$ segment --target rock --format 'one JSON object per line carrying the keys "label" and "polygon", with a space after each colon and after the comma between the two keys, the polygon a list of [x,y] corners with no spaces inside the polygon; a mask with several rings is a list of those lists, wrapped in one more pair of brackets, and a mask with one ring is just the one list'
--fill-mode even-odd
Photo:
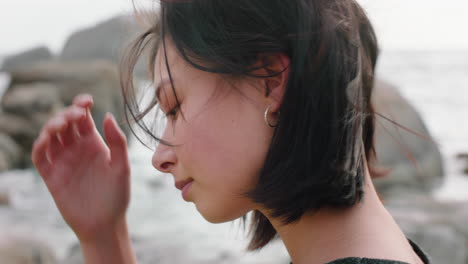
{"label": "rock", "polygon": [[64,108],[64,105],[60,97],[59,88],[55,85],[48,83],[32,83],[28,84],[21,84],[16,86],[3,96],[0,106],[1,105],[5,113],[27,121],[31,130],[26,140],[24,140],[23,149],[27,151],[32,147],[32,142],[33,142],[43,126],[53,115]]}
{"label": "rock", "polygon": [[[230,264],[239,263],[239,260],[229,252],[223,252],[223,251],[212,253],[208,256],[200,255],[194,255],[189,249],[188,245],[184,244],[175,244],[170,241],[158,241],[155,239],[138,239],[132,238],[132,244],[139,264],[167,263],[176,264],[188,263],[193,264]],[[84,264],[80,246],[77,242],[69,250],[66,258],[60,263],[65,264]],[[262,262],[254,262],[258,264]]]}
{"label": "rock", "polygon": [[[467,202],[461,202],[454,205],[454,207],[453,214],[450,216],[453,220],[454,225],[457,231],[464,235],[466,237],[468,237],[468,227],[467,223],[468,215],[468,206]],[[468,243],[466,244],[467,248],[467,253],[468,251]]]}
{"label": "rock", "polygon": [[406,231],[407,236],[418,243],[430,257],[433,263],[442,263],[465,264],[467,256],[466,251],[467,249],[465,245],[467,242],[466,237],[462,236],[456,229],[448,225],[431,222],[427,223],[423,223],[416,221],[406,223],[400,221],[400,224]]}
{"label": "rock", "polygon": [[[117,66],[109,62],[101,61],[90,61],[88,62],[75,62],[63,63],[59,62],[49,63],[42,63],[30,68],[19,71],[15,71],[11,73],[11,85],[7,92],[7,94],[18,88],[24,88],[24,84],[38,83],[42,84],[38,88],[44,88],[44,84],[57,87],[60,100],[65,106],[71,105],[74,97],[81,93],[89,93],[93,95],[94,99],[94,105],[92,109],[92,114],[96,122],[98,130],[102,133],[102,123],[106,112],[112,112],[118,121],[124,120],[123,109],[123,100],[121,94]],[[128,132],[128,128],[123,127],[124,131]]]}
{"label": "rock", "polygon": [[[60,263],[65,264],[84,264],[84,261],[81,249],[79,242],[75,242],[69,249],[67,255],[63,261]],[[132,239],[132,246],[135,246],[135,241],[136,240]],[[140,261],[139,259],[138,263],[143,264],[145,264]]]}
{"label": "rock", "polygon": [[64,260],[60,263],[65,264],[83,264],[84,262],[83,256],[82,255],[81,248],[79,243],[74,243],[76,244],[72,245],[68,251],[68,253]]}
{"label": "rock", "polygon": [[11,203],[10,198],[8,192],[5,192],[0,190],[0,206],[9,206]]}
{"label": "rock", "polygon": [[377,189],[384,199],[393,196],[406,195],[415,192],[428,193],[442,184],[444,172],[442,158],[439,150],[436,144],[432,141],[431,136],[420,115],[410,103],[402,97],[396,88],[382,81],[376,81],[374,97],[372,98],[376,112],[421,135],[422,137],[413,134],[395,125],[381,117],[376,116],[375,146],[378,160],[376,164],[378,168],[391,169],[391,172],[387,176],[375,179],[374,180]]}
{"label": "rock", "polygon": [[457,155],[457,157],[458,159],[463,161],[465,162],[465,166],[463,170],[463,173],[466,175],[468,175],[468,153],[461,153]]}
{"label": "rock", "polygon": [[43,47],[37,47],[23,52],[18,54],[7,57],[5,60],[1,70],[0,71],[6,71],[8,72],[17,69],[21,68],[28,67],[36,63],[46,61],[53,59],[53,55],[47,47],[41,46]]}
{"label": "rock", "polygon": [[152,178],[148,180],[147,181],[147,185],[152,189],[159,190],[157,189],[162,189],[164,186],[164,184],[161,178]]}
{"label": "rock", "polygon": [[0,239],[0,263],[17,264],[54,264],[58,263],[54,254],[43,242],[33,240],[24,238],[19,238],[8,236],[2,236]]}
{"label": "rock", "polygon": [[413,199],[394,199],[386,202],[386,206],[406,235],[409,238],[418,243],[431,258],[433,263],[441,263],[466,264],[468,259],[468,227],[465,222],[468,216],[468,203],[442,202],[436,201],[427,196],[420,196]]}
{"label": "rock", "polygon": [[33,83],[21,84],[9,89],[2,98],[0,105],[4,111],[0,115],[0,133],[6,134],[13,139],[15,144],[19,146],[21,155],[18,162],[16,158],[7,162],[0,161],[0,171],[2,171],[1,164],[9,164],[8,169],[22,168],[31,166],[30,156],[32,145],[39,133],[41,128],[50,117],[59,110],[64,108],[61,101],[58,87],[47,83]]}
{"label": "rock", "polygon": [[67,41],[60,56],[60,60],[67,61],[88,60],[101,59],[108,60],[116,63],[123,42],[128,34],[125,29],[125,20],[121,17],[117,17],[101,23],[93,27],[81,30],[71,35]]}
{"label": "rock", "polygon": [[[124,121],[123,99],[121,95],[120,84],[116,65],[106,61],[89,61],[85,62],[66,63],[58,62],[38,63],[33,66],[11,72],[11,82],[0,103],[4,113],[0,113],[0,133],[6,134],[14,140],[21,148],[23,155],[19,168],[32,166],[30,156],[32,145],[44,124],[55,114],[66,106],[71,105],[75,96],[81,93],[93,94],[94,104],[91,111],[99,132],[103,135],[103,129],[102,125],[106,112],[112,112],[118,121]],[[11,167],[6,155],[0,151],[0,168]],[[129,127],[124,125],[121,127],[128,136]]]}
{"label": "rock", "polygon": [[0,152],[0,173],[11,169],[12,165],[10,163],[8,158],[6,154],[2,152]]}
{"label": "rock", "polygon": [[0,172],[3,172],[12,169],[16,167],[20,164],[22,156],[22,152],[20,146],[10,137],[6,134],[0,132]]}
{"label": "rock", "polygon": [[[102,60],[106,60],[117,64],[123,51],[136,36],[136,34],[142,30],[133,18],[133,16],[119,16],[98,24],[92,27],[81,30],[71,35],[67,41],[60,56],[60,60],[67,62],[93,60],[99,59]],[[136,71],[140,77],[146,75],[145,63],[138,64]]]}
{"label": "rock", "polygon": [[[1,105],[4,112],[22,116],[25,117],[30,117],[35,114],[39,113],[52,114],[63,108],[63,104],[61,100],[58,87],[50,83],[42,83],[34,82],[36,83],[23,84],[19,84],[4,95],[1,101]],[[38,122],[38,125],[42,126],[44,120],[39,120],[43,122]],[[33,121],[37,120],[34,118],[29,118]]]}
{"label": "rock", "polygon": [[0,114],[0,133],[6,134],[10,136],[23,150],[27,150],[31,148],[35,138],[37,137],[39,131],[35,125],[27,119],[23,117],[18,115],[14,115],[6,113],[2,113],[4,114]]}

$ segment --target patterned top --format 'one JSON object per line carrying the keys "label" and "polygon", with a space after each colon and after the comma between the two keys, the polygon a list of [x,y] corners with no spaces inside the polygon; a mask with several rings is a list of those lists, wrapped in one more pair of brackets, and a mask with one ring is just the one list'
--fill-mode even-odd
{"label": "patterned top", "polygon": [[[352,257],[348,257],[346,258],[340,259],[327,263],[328,264],[407,264],[409,263],[398,261],[393,260],[375,259],[366,258]],[[424,252],[417,244],[410,240],[409,241],[412,247],[416,254],[420,257],[424,264],[429,264],[431,263],[428,257]],[[293,264],[292,262],[289,264]]]}

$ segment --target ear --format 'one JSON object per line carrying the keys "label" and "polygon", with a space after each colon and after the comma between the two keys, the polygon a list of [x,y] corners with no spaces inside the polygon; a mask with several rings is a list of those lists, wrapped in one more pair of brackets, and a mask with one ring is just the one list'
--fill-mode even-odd
{"label": "ear", "polygon": [[278,53],[262,57],[262,62],[264,66],[265,76],[271,76],[265,78],[263,82],[265,89],[265,96],[270,106],[270,110],[273,112],[277,112],[281,106],[288,81],[290,69],[290,60],[288,56],[282,53]]}

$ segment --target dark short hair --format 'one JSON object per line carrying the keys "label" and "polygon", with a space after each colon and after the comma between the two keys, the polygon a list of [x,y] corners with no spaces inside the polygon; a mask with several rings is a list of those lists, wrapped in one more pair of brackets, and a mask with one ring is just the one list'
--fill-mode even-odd
{"label": "dark short hair", "polygon": [[[205,71],[229,76],[265,78],[272,77],[253,75],[254,65],[259,55],[281,53],[290,57],[289,78],[280,111],[280,117],[257,185],[246,195],[272,212],[272,216],[287,224],[297,221],[306,213],[314,212],[323,207],[344,208],[351,206],[362,200],[364,179],[364,157],[369,163],[375,156],[373,141],[374,129],[374,112],[370,101],[373,87],[374,71],[378,55],[377,40],[372,26],[364,11],[355,0],[171,0],[161,1],[160,16],[152,27],[137,39],[129,57],[130,67],[126,66],[122,81],[126,105],[132,118],[151,135],[151,131],[141,120],[148,109],[140,111],[132,93],[131,71],[136,60],[146,45],[152,48],[150,68],[154,67],[155,51],[160,43],[165,48],[165,37],[170,37],[180,55],[192,66]],[[256,210],[253,215],[251,228],[252,236],[249,249],[253,250],[262,248],[276,236],[276,231],[265,216]]]}

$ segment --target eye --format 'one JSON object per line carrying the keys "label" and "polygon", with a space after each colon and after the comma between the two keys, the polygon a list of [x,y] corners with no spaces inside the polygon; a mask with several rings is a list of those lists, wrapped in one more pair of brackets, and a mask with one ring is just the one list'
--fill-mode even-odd
{"label": "eye", "polygon": [[167,117],[170,117],[175,118],[178,112],[179,108],[179,106],[177,106],[175,107],[168,112],[166,114]]}

